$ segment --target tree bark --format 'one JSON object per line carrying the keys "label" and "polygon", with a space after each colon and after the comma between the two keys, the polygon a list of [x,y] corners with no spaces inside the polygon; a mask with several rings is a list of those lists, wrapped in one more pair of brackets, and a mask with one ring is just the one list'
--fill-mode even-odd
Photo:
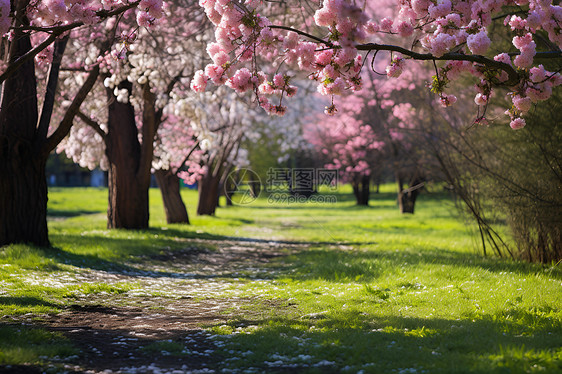
{"label": "tree bark", "polygon": [[30,148],[27,144],[22,144],[18,141],[12,143],[6,139],[0,145],[2,155],[0,161],[0,247],[6,245],[14,243],[27,243],[46,247],[50,245],[48,238],[47,223],[47,185],[45,175],[46,158],[35,156],[35,150]]}
{"label": "tree bark", "polygon": [[179,223],[189,224],[188,214],[180,193],[180,179],[176,174],[166,170],[156,170],[154,174],[162,195],[167,222],[168,224]]}
{"label": "tree bark", "polygon": [[199,196],[197,211],[197,215],[214,215],[218,204],[219,193],[220,177],[214,176],[209,173],[199,180],[198,184]]}
{"label": "tree bark", "polygon": [[404,214],[413,214],[414,212],[416,199],[421,191],[422,187],[423,179],[418,177],[414,178],[410,181],[408,189],[403,189],[403,180],[398,175],[397,179],[398,187],[399,187],[398,200],[400,212]]}
{"label": "tree bark", "polygon": [[[48,155],[43,152],[42,148],[36,146],[36,128],[38,121],[37,91],[34,62],[31,60],[26,62],[5,81],[2,88],[2,100],[0,106],[0,246],[16,243],[29,243],[40,246],[49,246],[46,217],[47,209],[47,187],[45,175],[45,166]],[[9,51],[9,62],[14,61],[31,49],[30,35],[17,30]]]}
{"label": "tree bark", "polygon": [[[113,90],[108,90],[108,97],[110,101],[108,112],[108,132],[106,138],[106,154],[110,165],[108,177],[109,196],[108,215],[108,228],[141,229],[148,229],[149,213],[149,207],[148,192],[150,180],[150,175],[148,171],[148,177],[139,173],[141,164],[141,145],[138,138],[138,131],[136,126],[134,108],[129,102],[125,103],[118,102],[113,95]],[[125,88],[131,90],[131,84],[125,81],[120,84],[119,89]]]}
{"label": "tree bark", "polygon": [[370,176],[362,175],[363,176],[358,176],[354,178],[352,182],[353,192],[356,199],[356,204],[362,206],[369,206],[370,188],[369,190],[370,184]]}

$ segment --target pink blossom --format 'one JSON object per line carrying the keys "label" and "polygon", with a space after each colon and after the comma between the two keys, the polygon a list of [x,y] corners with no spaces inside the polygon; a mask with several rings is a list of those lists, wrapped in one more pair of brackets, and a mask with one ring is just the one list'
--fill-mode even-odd
{"label": "pink blossom", "polygon": [[523,36],[515,36],[513,39],[513,44],[516,48],[520,50],[528,48],[533,43],[534,45],[532,34],[528,33]]}
{"label": "pink blossom", "polygon": [[454,37],[448,34],[440,33],[442,34],[437,34],[434,38],[430,39],[429,44],[430,49],[432,54],[436,56],[436,57],[440,57],[449,51],[453,47],[456,45],[456,41]]}
{"label": "pink blossom", "polygon": [[392,63],[388,66],[386,67],[386,71],[387,77],[391,78],[395,78],[399,77],[402,73],[403,69],[403,65],[404,59],[399,57],[394,59],[393,59]]}
{"label": "pink blossom", "polygon": [[299,38],[298,34],[292,31],[290,32],[289,32],[285,38],[284,37],[283,44],[284,48],[289,49],[293,49],[297,48],[299,40]]}
{"label": "pink blossom", "polygon": [[531,66],[533,62],[534,56],[536,52],[534,48],[532,49],[524,49],[521,53],[520,55],[516,56],[513,62],[515,66],[516,66],[523,69]]}
{"label": "pink blossom", "polygon": [[522,97],[518,95],[514,95],[512,99],[512,101],[515,107],[523,114],[527,112],[531,109],[532,103],[531,99],[528,97]]}
{"label": "pink blossom", "polygon": [[519,117],[517,117],[510,122],[510,127],[515,130],[517,130],[523,128],[526,124],[525,120]]}
{"label": "pink blossom", "polygon": [[486,105],[488,102],[488,96],[481,93],[478,93],[475,97],[475,99],[474,100],[477,105],[482,106]]}
{"label": "pink blossom", "polygon": [[430,17],[434,19],[447,16],[451,11],[452,7],[451,1],[449,0],[439,0],[436,5],[432,4],[430,5],[428,9]]}
{"label": "pink blossom", "polygon": [[317,54],[316,57],[316,64],[323,66],[330,64],[334,52],[332,49],[328,49],[330,50],[323,51]]}
{"label": "pink blossom", "polygon": [[202,70],[200,70],[196,72],[190,85],[191,89],[196,92],[201,92],[205,91],[208,79]]}
{"label": "pink blossom", "polygon": [[379,30],[379,26],[373,22],[372,21],[368,21],[364,28],[368,35],[369,34],[374,34],[378,32]]}
{"label": "pink blossom", "polygon": [[494,60],[497,61],[502,62],[511,66],[511,57],[506,53],[502,53],[495,56],[494,55]]}
{"label": "pink blossom", "polygon": [[467,41],[467,45],[470,50],[473,54],[481,55],[485,54],[491,43],[491,41],[488,36],[484,29],[476,34],[472,34],[468,36]]}
{"label": "pink blossom", "polygon": [[380,23],[380,30],[384,32],[391,32],[393,24],[393,20],[389,18],[384,18]]}
{"label": "pink blossom", "polygon": [[526,20],[525,20],[518,16],[514,15],[510,18],[509,22],[510,28],[511,26],[512,31],[518,30],[525,29],[526,25]]}
{"label": "pink blossom", "polygon": [[403,21],[398,24],[396,30],[401,37],[408,37],[412,35],[414,31],[414,27],[412,26],[410,22],[404,21]]}
{"label": "pink blossom", "polygon": [[264,94],[269,95],[273,94],[275,90],[274,89],[272,85],[268,82],[262,82],[264,83],[260,84],[258,88],[260,93]]}
{"label": "pink blossom", "polygon": [[429,0],[411,0],[411,4],[412,8],[418,17],[421,18],[428,14],[428,9],[431,3]]}
{"label": "pink blossom", "polygon": [[453,95],[441,95],[440,98],[440,103],[443,107],[447,107],[452,105],[457,101],[457,97]]}
{"label": "pink blossom", "polygon": [[532,82],[537,83],[545,81],[547,77],[548,72],[545,70],[543,65],[542,64],[534,68],[530,69],[530,78]]}
{"label": "pink blossom", "polygon": [[285,81],[283,75],[279,74],[276,74],[273,78],[273,83],[276,88],[281,88],[285,85]]}
{"label": "pink blossom", "polygon": [[224,73],[224,69],[220,66],[212,64],[210,64],[205,67],[205,75],[210,79],[216,84],[220,84],[225,82],[226,81],[223,77]]}
{"label": "pink blossom", "polygon": [[150,16],[147,12],[143,11],[139,11],[137,14],[137,22],[139,26],[144,27],[151,27],[154,23],[154,18]]}
{"label": "pink blossom", "polygon": [[246,68],[241,68],[230,78],[227,80],[226,84],[237,92],[242,93],[246,91],[252,87],[252,83],[251,81],[252,75],[250,71]]}

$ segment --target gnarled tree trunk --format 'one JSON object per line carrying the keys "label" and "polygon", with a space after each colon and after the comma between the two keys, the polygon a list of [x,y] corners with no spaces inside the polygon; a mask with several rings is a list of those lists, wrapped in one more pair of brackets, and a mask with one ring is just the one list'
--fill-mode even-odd
{"label": "gnarled tree trunk", "polygon": [[[37,92],[34,63],[32,59],[24,64],[4,82],[0,107],[0,246],[15,243],[26,242],[41,246],[49,246],[46,221],[47,205],[47,188],[45,176],[45,167],[47,156],[41,148],[43,144],[36,139],[36,128],[38,121]],[[17,31],[10,48],[10,63],[31,49],[30,34]]]}
{"label": "gnarled tree trunk", "polygon": [[168,224],[177,223],[182,223],[189,224],[188,214],[180,193],[180,179],[177,174],[167,170],[156,170],[154,174],[162,195],[163,202],[167,221]]}

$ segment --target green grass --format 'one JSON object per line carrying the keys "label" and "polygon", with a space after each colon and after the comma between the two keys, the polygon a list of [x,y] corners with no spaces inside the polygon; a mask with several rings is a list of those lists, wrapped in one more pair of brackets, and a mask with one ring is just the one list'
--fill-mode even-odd
{"label": "green grass", "polygon": [[49,332],[43,329],[26,327],[4,326],[0,326],[0,365],[8,364],[12,365],[29,364],[40,364],[47,358],[57,357],[59,360],[77,358],[78,350],[73,347],[68,340],[59,333]]}
{"label": "green grass", "polygon": [[[371,198],[371,207],[356,207],[348,189],[324,192],[336,197],[337,203],[273,204],[264,197],[248,205],[219,208],[215,217],[194,216],[197,199],[195,191],[183,190],[192,225],[166,225],[158,189],[150,191],[150,229],[145,231],[106,230],[105,223],[107,191],[103,189],[52,189],[49,195],[49,231],[54,249],[48,250],[19,245],[0,249],[0,313],[5,315],[34,314],[59,311],[79,296],[99,293],[120,294],[136,288],[135,284],[46,285],[38,280],[56,279],[57,274],[85,269],[123,271],[153,255],[185,248],[191,239],[221,239],[233,237],[308,243],[308,249],[275,260],[264,275],[256,279],[245,273],[232,283],[239,296],[249,300],[226,324],[206,327],[220,343],[221,368],[251,372],[290,372],[298,369],[304,372],[353,373],[553,373],[562,372],[562,270],[560,265],[543,266],[479,255],[472,225],[458,217],[453,203],[442,192],[425,193],[419,198],[414,215],[401,215],[396,206],[394,186],[388,185]],[[180,354],[184,348],[180,343],[159,342],[144,349]],[[6,362],[18,361],[3,351]]]}

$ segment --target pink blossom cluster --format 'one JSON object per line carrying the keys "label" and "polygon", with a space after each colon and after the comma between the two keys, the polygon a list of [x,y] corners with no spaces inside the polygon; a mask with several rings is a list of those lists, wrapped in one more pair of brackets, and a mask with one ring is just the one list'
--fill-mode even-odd
{"label": "pink blossom cluster", "polygon": [[[112,10],[122,6],[126,6],[129,2],[121,0],[40,0],[38,1],[32,1],[26,10],[26,15],[32,26],[39,27],[53,27],[80,22],[86,25],[92,25],[100,22],[101,18],[97,13],[103,10]],[[141,0],[138,5],[137,20],[139,26],[146,27],[152,26],[157,20],[163,16],[163,4],[162,0]],[[0,35],[4,35],[9,30],[12,20],[10,14],[10,0],[0,0]]]}
{"label": "pink blossom cluster", "polygon": [[[363,61],[354,46],[355,41],[364,40],[365,36],[364,25],[367,18],[360,8],[345,0],[325,0],[322,7],[316,12],[314,17],[319,24],[329,28],[332,42],[337,47],[319,51],[317,42],[305,41],[295,32],[281,32],[273,27],[269,20],[255,12],[255,2],[247,2],[242,6],[239,2],[228,0],[201,0],[200,4],[204,9],[209,19],[216,25],[215,36],[216,42],[208,44],[207,52],[214,62],[195,74],[191,86],[196,92],[203,92],[209,79],[218,85],[225,84],[240,93],[252,91],[257,95],[259,104],[268,114],[283,115],[287,108],[281,104],[284,96],[292,97],[296,92],[296,87],[288,85],[287,75],[276,74],[272,77],[259,69],[256,64],[252,62],[252,70],[239,66],[258,57],[269,62],[280,61],[295,69],[308,72],[310,78],[318,82],[318,92],[324,95],[339,95],[349,89],[357,90],[362,86],[359,74]],[[275,95],[280,97],[278,104],[272,104],[269,95]]]}
{"label": "pink blossom cluster", "polygon": [[400,76],[402,74],[404,66],[405,60],[401,57],[397,57],[392,60],[392,61],[390,65],[386,68],[386,71],[387,77],[392,78],[396,78]]}
{"label": "pink blossom cluster", "polygon": [[[421,40],[422,46],[438,57],[452,51],[486,56],[492,42],[488,30],[493,21],[493,15],[505,10],[504,6],[512,2],[475,0],[464,1],[456,0],[409,0],[401,3],[401,16],[412,23],[414,28],[423,32]],[[508,15],[503,22],[515,35],[511,43],[520,52],[513,57],[504,52],[495,56],[494,60],[521,70],[532,70],[536,53],[536,44],[534,40],[534,34],[541,29],[547,32],[550,41],[558,48],[562,48],[562,35],[560,25],[562,21],[562,8],[549,0],[519,0],[514,2],[520,7],[516,14]],[[531,79],[524,79],[529,75],[522,74],[520,81],[515,83],[510,94],[514,106],[507,113],[512,117],[512,128],[522,128],[525,122],[520,116],[526,113],[530,104],[549,98],[553,87],[559,85],[559,74],[550,74],[543,79],[549,83],[538,84]],[[476,87],[487,87],[487,92],[479,92],[474,99],[477,105],[485,107],[491,94],[492,80],[507,82],[509,78],[507,72],[498,70],[495,77],[485,73],[484,69],[466,62],[449,61],[439,71],[441,86],[432,88],[440,95],[441,105],[449,106],[457,99],[445,94],[441,91],[447,83],[457,78],[461,72],[467,72],[487,82]]]}
{"label": "pink blossom cluster", "polygon": [[553,87],[562,85],[562,76],[558,73],[548,72],[543,65],[538,65],[530,69],[529,74],[529,79],[518,91],[511,94],[511,99],[513,106],[505,113],[511,117],[510,126],[514,129],[519,129],[525,126],[526,122],[521,116],[525,115],[532,107],[532,105],[549,98],[552,94]]}
{"label": "pink blossom cluster", "polygon": [[163,4],[162,0],[141,0],[138,6],[138,11],[136,20],[139,26],[144,27],[152,27],[158,19],[162,18],[163,14]]}
{"label": "pink blossom cluster", "polygon": [[[258,97],[257,102],[271,114],[283,114],[286,109],[281,103],[288,90],[271,87],[268,82],[274,81],[261,68],[260,64],[266,64],[276,68],[282,66],[304,72],[318,84],[318,92],[323,95],[332,96],[361,89],[363,83],[360,74],[364,61],[358,50],[358,46],[366,47],[365,42],[378,41],[375,34],[390,34],[398,36],[411,46],[419,46],[435,56],[453,59],[439,68],[433,91],[438,94],[442,105],[450,106],[458,99],[454,96],[443,92],[449,82],[458,78],[461,73],[465,72],[485,81],[480,87],[486,87],[486,92],[479,92],[474,101],[485,108],[491,94],[491,88],[497,81],[511,84],[512,98],[517,96],[543,100],[550,96],[549,90],[558,84],[559,74],[549,76],[550,85],[538,84],[526,78],[528,74],[514,74],[511,68],[529,71],[535,65],[536,45],[534,34],[543,29],[555,47],[562,48],[562,8],[551,0],[468,0],[406,0],[398,2],[398,15],[390,15],[376,5],[348,0],[322,0],[312,17],[300,24],[281,25],[258,13],[258,6],[266,6],[256,0],[241,2],[237,0],[200,0],[200,4],[215,27],[215,42],[209,45],[208,52],[214,62],[195,75],[192,86],[195,91],[203,91],[208,80],[231,87],[238,92],[253,91]],[[514,33],[513,44],[519,52],[515,55],[500,53],[494,57],[489,55],[493,41],[490,32],[495,18],[513,4],[519,6],[518,11],[505,19],[505,26]],[[493,69],[487,64],[456,60],[456,56],[475,55],[504,64],[504,69]],[[388,77],[395,78],[402,74],[404,57],[392,60],[385,70]],[[327,31],[323,38],[314,37],[293,27],[307,29],[312,23]],[[273,105],[267,96],[275,92],[280,97],[279,104]],[[332,105],[326,107],[326,113],[334,114],[337,110],[332,100]],[[379,12],[384,16],[379,22],[375,20]],[[517,110],[515,118],[526,112]]]}

